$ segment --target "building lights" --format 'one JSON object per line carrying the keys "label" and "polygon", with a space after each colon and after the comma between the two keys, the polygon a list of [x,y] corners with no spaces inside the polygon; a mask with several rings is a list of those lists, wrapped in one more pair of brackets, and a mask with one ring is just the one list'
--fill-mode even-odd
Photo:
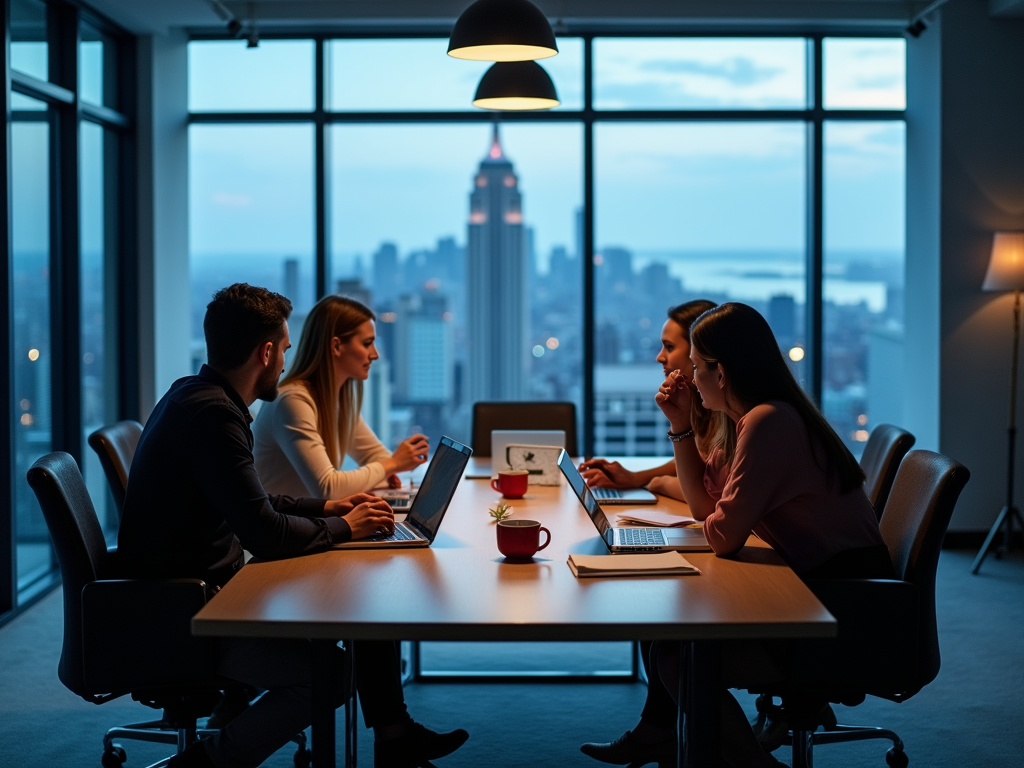
{"label": "building lights", "polygon": [[553,350],[557,349],[559,345],[559,340],[555,337],[551,337],[546,341],[546,345],[548,349]]}
{"label": "building lights", "polygon": [[545,354],[545,350],[544,346],[538,344],[533,347],[532,352],[533,356],[537,358],[541,357]]}
{"label": "building lights", "polygon": [[40,353],[38,349],[33,348],[28,351],[28,357],[30,361],[34,362],[38,360],[40,356]]}
{"label": "building lights", "polygon": [[805,356],[805,350],[801,347],[795,346],[789,350],[788,355],[790,359],[794,362],[799,362],[803,360]]}

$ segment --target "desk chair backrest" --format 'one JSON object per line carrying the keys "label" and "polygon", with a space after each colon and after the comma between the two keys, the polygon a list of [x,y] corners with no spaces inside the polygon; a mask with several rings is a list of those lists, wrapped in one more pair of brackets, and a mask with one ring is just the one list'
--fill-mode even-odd
{"label": "desk chair backrest", "polygon": [[912,434],[898,427],[888,424],[880,424],[873,429],[866,444],[860,462],[866,476],[864,490],[875,510],[877,520],[881,518],[898,469],[902,460],[917,440]]}
{"label": "desk chair backrest", "polygon": [[475,457],[491,457],[491,430],[564,430],[566,434],[566,450],[571,457],[579,456],[577,440],[575,403],[569,402],[550,402],[509,401],[505,402],[476,402],[473,407],[472,432],[472,449]]}
{"label": "desk chair backrest", "polygon": [[66,687],[78,695],[88,697],[89,693],[84,678],[83,647],[83,625],[80,596],[84,587],[102,576],[108,567],[109,558],[102,530],[80,471],[73,457],[63,452],[55,452],[42,457],[28,470],[27,479],[38,500],[51,536],[61,572],[64,595],[64,638],[58,673],[59,678]]}
{"label": "desk chair backrest", "polygon": [[89,444],[99,457],[113,495],[119,519],[122,514],[130,467],[144,426],[135,420],[124,420],[102,427],[91,434],[88,439]]}
{"label": "desk chair backrest", "polygon": [[899,466],[880,524],[881,534],[889,549],[897,579],[912,583],[917,587],[919,604],[918,663],[916,686],[911,695],[936,677],[940,666],[940,657],[935,606],[935,584],[937,565],[942,543],[956,503],[970,476],[968,469],[953,459],[928,451],[917,450],[909,452]]}

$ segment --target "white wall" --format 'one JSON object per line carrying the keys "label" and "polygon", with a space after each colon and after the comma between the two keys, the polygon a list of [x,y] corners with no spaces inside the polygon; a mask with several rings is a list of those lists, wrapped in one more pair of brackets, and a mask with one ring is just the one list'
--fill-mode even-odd
{"label": "white wall", "polygon": [[138,256],[139,260],[140,408],[143,421],[173,381],[192,372],[189,345],[188,181],[187,84],[187,37],[181,30],[162,36],[143,36],[138,39],[138,146],[139,192],[138,198],[139,224]]}
{"label": "white wall", "polygon": [[[938,450],[964,463],[973,475],[956,509],[950,530],[987,530],[1004,504],[1007,412],[1009,393],[1012,296],[981,291],[994,230],[1024,229],[1024,19],[989,18],[987,4],[972,0],[952,0],[941,9],[941,21],[908,45],[908,282],[908,415],[908,426],[922,438],[922,447],[934,448],[935,433],[926,424],[938,396]],[[926,328],[937,318],[938,366]],[[1020,489],[1022,457],[1018,451],[1016,483]],[[1024,390],[1017,399],[1024,404]]]}

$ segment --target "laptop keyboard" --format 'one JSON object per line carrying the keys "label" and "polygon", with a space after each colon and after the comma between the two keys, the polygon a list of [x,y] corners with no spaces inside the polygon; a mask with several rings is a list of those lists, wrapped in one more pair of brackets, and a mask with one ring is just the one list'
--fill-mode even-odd
{"label": "laptop keyboard", "polygon": [[418,539],[418,537],[413,535],[408,529],[401,525],[396,525],[393,534],[389,536],[376,536],[372,537],[372,540],[377,541],[389,542],[402,541],[410,541]]}
{"label": "laptop keyboard", "polygon": [[600,487],[598,488],[591,488],[591,492],[597,500],[620,499],[622,496],[618,489]]}
{"label": "laptop keyboard", "polygon": [[661,530],[654,528],[618,528],[619,544],[626,546],[640,546],[665,545],[665,540]]}

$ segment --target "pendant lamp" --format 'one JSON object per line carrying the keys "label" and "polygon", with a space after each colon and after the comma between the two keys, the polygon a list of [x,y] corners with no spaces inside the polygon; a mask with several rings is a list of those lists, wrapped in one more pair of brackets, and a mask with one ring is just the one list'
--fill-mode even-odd
{"label": "pendant lamp", "polygon": [[456,22],[450,37],[448,55],[462,59],[503,62],[535,60],[555,56],[558,52],[554,34],[548,20],[540,9],[528,0],[477,0],[464,11]]}
{"label": "pendant lamp", "polygon": [[478,86],[473,102],[473,106],[495,110],[526,110],[549,109],[559,105],[556,89],[548,73],[534,61],[519,61],[515,62],[499,62],[492,65],[483,76]]}

